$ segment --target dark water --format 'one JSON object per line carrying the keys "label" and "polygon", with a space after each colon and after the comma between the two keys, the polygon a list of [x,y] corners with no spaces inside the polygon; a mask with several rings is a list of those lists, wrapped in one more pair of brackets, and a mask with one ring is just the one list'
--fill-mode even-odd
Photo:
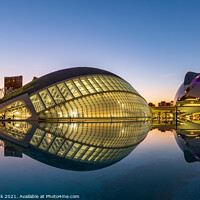
{"label": "dark water", "polygon": [[[140,133],[140,138],[137,142],[129,136],[124,136],[130,138],[125,142],[129,147],[134,145],[134,150],[128,155],[125,154],[123,160],[115,160],[116,163],[108,163],[109,166],[99,165],[95,165],[94,170],[90,168],[89,164],[82,162],[87,167],[79,168],[79,171],[75,171],[77,162],[72,163],[65,163],[72,169],[62,169],[57,166],[48,165],[41,161],[40,155],[38,156],[39,149],[26,147],[16,146],[3,138],[4,142],[1,143],[0,152],[1,161],[0,164],[1,177],[0,188],[0,193],[4,195],[9,194],[17,196],[28,194],[46,195],[50,194],[67,195],[79,195],[79,199],[143,199],[171,199],[175,200],[192,199],[200,199],[200,164],[198,160],[200,145],[198,134],[198,130],[187,131],[179,129],[177,132],[173,130],[169,131],[164,130],[160,131],[156,128],[146,133],[147,127],[144,127],[145,131],[141,133],[142,127],[139,123],[134,134]],[[115,130],[118,134],[118,129],[123,130],[124,125]],[[46,159],[55,159],[48,155]],[[129,144],[126,142],[130,140],[134,141]],[[60,160],[55,160],[59,166]],[[35,152],[30,156],[31,151]],[[106,129],[108,134],[110,129]],[[130,128],[126,130],[133,131]],[[123,137],[117,134],[117,137]],[[116,147],[118,143],[113,144]],[[111,137],[111,141],[115,140]]]}

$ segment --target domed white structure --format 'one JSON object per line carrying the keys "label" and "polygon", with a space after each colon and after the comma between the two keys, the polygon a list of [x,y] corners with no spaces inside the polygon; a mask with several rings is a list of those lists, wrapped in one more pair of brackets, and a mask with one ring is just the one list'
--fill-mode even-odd
{"label": "domed white structure", "polygon": [[176,103],[179,100],[184,100],[191,97],[198,98],[200,98],[200,73],[191,72],[187,72],[187,75],[186,73],[184,81],[181,85],[177,92],[174,100],[175,100]]}
{"label": "domed white structure", "polygon": [[184,81],[180,87],[177,92],[174,100],[174,104],[176,105],[178,116],[180,118],[195,119],[199,120],[200,118],[200,74],[198,73],[192,72],[188,72],[185,76],[185,77]]}

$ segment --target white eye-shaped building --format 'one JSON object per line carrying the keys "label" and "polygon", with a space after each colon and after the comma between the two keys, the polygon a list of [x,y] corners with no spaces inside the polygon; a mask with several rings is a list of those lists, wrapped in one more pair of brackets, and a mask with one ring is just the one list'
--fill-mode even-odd
{"label": "white eye-shaped building", "polygon": [[179,100],[185,100],[189,98],[200,98],[200,75],[199,73],[189,72],[185,75],[184,81],[178,90],[175,97],[175,102],[177,102]]}
{"label": "white eye-shaped building", "polygon": [[194,119],[199,119],[200,117],[200,75],[199,73],[189,72],[185,75],[185,77],[184,81],[178,90],[175,97],[174,103],[176,106],[178,113],[178,117],[184,117]]}
{"label": "white eye-shaped building", "polygon": [[125,119],[130,120],[135,120],[151,118],[152,113],[145,99],[126,81],[113,73],[101,69],[86,67],[78,67],[74,68],[69,68],[54,72],[43,76],[25,85],[21,88],[1,100],[0,109],[0,114],[2,115],[2,119],[27,120],[48,120],[52,121],[56,120],[77,121],[106,120],[106,119],[113,120],[118,120]]}

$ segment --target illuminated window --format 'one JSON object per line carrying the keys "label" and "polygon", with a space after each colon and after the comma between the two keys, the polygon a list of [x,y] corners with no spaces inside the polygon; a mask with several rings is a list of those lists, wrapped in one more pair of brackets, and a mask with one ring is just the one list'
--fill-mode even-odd
{"label": "illuminated window", "polygon": [[38,146],[45,133],[45,132],[39,129],[36,129],[36,130],[30,142],[30,144],[35,145],[33,146]]}
{"label": "illuminated window", "polygon": [[69,81],[65,82],[67,86],[73,95],[74,97],[78,97],[81,96],[81,95],[74,83],[72,81]]}
{"label": "illuminated window", "polygon": [[79,89],[82,94],[83,95],[87,95],[89,93],[85,86],[83,84],[79,79],[77,79],[73,80],[73,81],[78,89]]}
{"label": "illuminated window", "polygon": [[45,108],[39,96],[37,95],[39,94],[36,94],[30,97],[30,98],[33,105],[37,113],[38,112],[39,112],[45,109]]}
{"label": "illuminated window", "polygon": [[59,149],[64,141],[64,139],[59,137],[56,137],[56,138],[52,144],[48,151],[49,152],[53,154],[56,154]]}
{"label": "illuminated window", "polygon": [[55,104],[52,98],[47,90],[44,90],[40,92],[39,93],[47,109],[48,108],[52,106],[55,105]]}
{"label": "illuminated window", "polygon": [[66,153],[67,153],[73,144],[71,141],[65,141],[61,147],[57,154],[59,156],[64,157]]}
{"label": "illuminated window", "polygon": [[106,80],[104,76],[100,75],[98,76],[101,80],[107,87],[110,91],[114,90],[114,89],[109,82],[109,81]]}
{"label": "illuminated window", "polygon": [[70,158],[74,156],[79,149],[80,148],[80,144],[76,143],[73,143],[75,144],[71,147],[66,156],[66,158]]}
{"label": "illuminated window", "polygon": [[62,96],[58,90],[56,86],[52,86],[54,87],[51,87],[48,89],[53,98],[57,104],[62,103],[64,100]]}
{"label": "illuminated window", "polygon": [[73,98],[70,92],[64,83],[59,84],[57,85],[60,91],[65,99],[68,100]]}
{"label": "illuminated window", "polygon": [[47,151],[45,150],[49,150],[48,149],[53,141],[53,140],[55,137],[55,136],[49,133],[46,133],[46,134],[41,143],[39,147],[41,149]]}
{"label": "illuminated window", "polygon": [[102,90],[98,83],[92,78],[94,77],[89,76],[87,77],[86,77],[88,81],[89,81],[92,86],[93,84],[93,86],[97,92],[101,92]]}
{"label": "illuminated window", "polygon": [[99,77],[95,76],[93,76],[93,77],[96,82],[101,88],[102,89],[105,91],[109,91],[108,90],[107,86],[103,83]]}
{"label": "illuminated window", "polygon": [[94,93],[97,91],[95,89],[91,84],[85,77],[81,77],[80,79],[81,81],[90,93]]}

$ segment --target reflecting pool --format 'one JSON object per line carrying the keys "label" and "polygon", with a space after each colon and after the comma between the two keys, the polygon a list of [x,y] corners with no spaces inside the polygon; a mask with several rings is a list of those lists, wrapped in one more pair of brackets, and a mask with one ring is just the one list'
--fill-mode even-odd
{"label": "reflecting pool", "polygon": [[200,123],[189,121],[180,121],[175,124],[173,122],[165,123],[156,122],[152,125],[152,121],[104,123],[50,123],[44,122],[40,123],[11,121],[9,122],[2,122],[0,128],[1,183],[0,182],[1,194],[11,194],[16,196],[29,194],[46,195],[79,195],[79,199],[153,199],[200,199],[200,169],[199,165],[200,151]]}

